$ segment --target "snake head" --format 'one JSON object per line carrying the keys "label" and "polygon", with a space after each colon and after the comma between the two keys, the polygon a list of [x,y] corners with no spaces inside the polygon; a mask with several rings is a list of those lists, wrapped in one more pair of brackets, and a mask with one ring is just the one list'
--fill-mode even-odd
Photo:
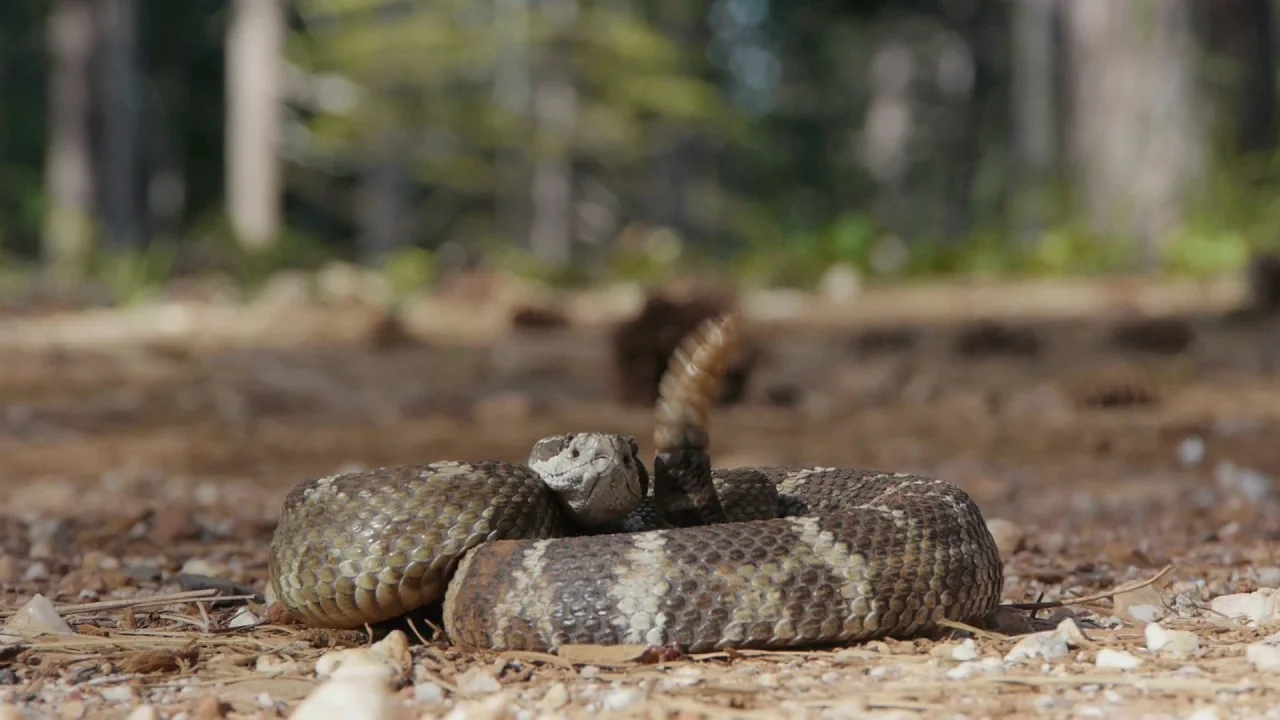
{"label": "snake head", "polygon": [[617,522],[640,506],[648,490],[648,473],[639,458],[638,446],[634,438],[618,434],[592,432],[557,435],[542,438],[533,446],[528,464],[560,499],[573,520],[585,528]]}

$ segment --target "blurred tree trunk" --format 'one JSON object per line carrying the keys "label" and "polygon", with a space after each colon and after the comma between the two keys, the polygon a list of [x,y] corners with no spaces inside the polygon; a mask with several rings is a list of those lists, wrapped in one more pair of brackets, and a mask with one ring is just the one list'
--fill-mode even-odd
{"label": "blurred tree trunk", "polygon": [[73,280],[83,272],[92,241],[94,204],[94,163],[91,128],[92,92],[91,69],[95,38],[93,0],[57,0],[49,16],[47,29],[50,55],[48,140],[45,175],[47,209],[43,234],[43,253],[55,275],[64,280]]}
{"label": "blurred tree trunk", "polygon": [[500,236],[514,240],[525,234],[529,224],[529,198],[530,169],[528,153],[527,120],[530,112],[531,88],[532,79],[529,66],[530,54],[530,12],[527,0],[494,0],[494,17],[496,32],[503,37],[504,56],[497,68],[494,80],[494,100],[501,110],[520,119],[519,129],[497,149],[495,195],[495,227]]}
{"label": "blurred tree trunk", "polygon": [[1277,144],[1277,86],[1274,7],[1271,0],[1215,0],[1209,13],[1209,45],[1212,52],[1230,61],[1229,75],[1221,105],[1227,115],[1221,119],[1230,127],[1235,151],[1247,153],[1272,150]]}
{"label": "blurred tree trunk", "polygon": [[137,247],[143,243],[144,227],[139,199],[140,181],[139,166],[142,155],[139,128],[143,116],[139,61],[137,0],[99,0],[98,8],[103,59],[101,81],[98,85],[102,110],[103,129],[101,150],[102,164],[102,209],[107,241],[116,248]]}
{"label": "blurred tree trunk", "polygon": [[532,213],[529,238],[530,250],[539,262],[550,268],[564,268],[571,263],[574,232],[574,175],[572,163],[573,135],[576,123],[578,97],[566,41],[574,30],[579,11],[578,0],[544,0],[539,4],[550,38],[543,60],[535,65],[532,100],[535,128],[535,156],[531,189]]}
{"label": "blurred tree trunk", "polygon": [[272,245],[280,234],[282,221],[282,172],[277,147],[283,116],[283,54],[286,27],[282,0],[235,0],[227,39],[226,60],[227,103],[226,156],[227,207],[233,230],[249,251],[261,251]]}
{"label": "blurred tree trunk", "polygon": [[1194,0],[1072,0],[1064,4],[1070,48],[1070,83],[1069,142],[1076,197],[1095,233],[1121,241],[1137,239],[1141,268],[1151,270],[1161,261],[1168,234],[1182,222],[1182,208],[1191,199],[1209,160],[1209,140],[1201,88],[1197,81],[1197,41],[1193,16]]}
{"label": "blurred tree trunk", "polygon": [[1055,25],[1057,18],[1057,0],[1023,0],[1012,4],[1012,36],[1011,81],[1014,179],[1012,202],[1013,237],[1021,244],[1029,245],[1037,239],[1050,220],[1052,180],[1055,169],[1058,134],[1057,124],[1056,63],[1058,47]]}
{"label": "blurred tree trunk", "polygon": [[359,233],[358,246],[362,260],[371,261],[383,258],[404,244],[406,214],[406,169],[404,159],[407,155],[406,144],[397,135],[376,139],[355,194],[355,218]]}

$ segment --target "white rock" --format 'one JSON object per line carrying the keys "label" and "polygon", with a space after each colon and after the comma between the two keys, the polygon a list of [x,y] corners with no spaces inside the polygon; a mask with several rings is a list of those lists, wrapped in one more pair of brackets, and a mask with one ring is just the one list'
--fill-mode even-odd
{"label": "white rock", "polygon": [[337,678],[321,684],[304,699],[290,716],[290,720],[328,720],[332,718],[343,718],[347,720],[407,720],[412,716],[383,683],[366,679]]}
{"label": "white rock", "polygon": [[482,700],[461,703],[445,716],[445,720],[505,720],[516,717],[518,709],[512,698],[505,693],[498,693]]}
{"label": "white rock", "polygon": [[543,710],[552,712],[560,710],[568,705],[570,699],[570,695],[566,685],[562,682],[557,682],[549,688],[544,695],[540,703]]}
{"label": "white rock", "polygon": [[1265,671],[1280,670],[1280,645],[1268,638],[1268,640],[1249,644],[1246,648],[1246,659],[1259,670]]}
{"label": "white rock", "polygon": [[142,705],[137,707],[127,716],[127,720],[160,720],[160,715],[155,706],[149,705]]}
{"label": "white rock", "polygon": [[1149,604],[1137,604],[1128,606],[1125,610],[1129,617],[1140,622],[1153,623],[1164,615],[1163,609],[1155,605]]}
{"label": "white rock", "polygon": [[60,617],[51,602],[42,595],[37,593],[19,608],[4,624],[3,629],[13,631],[14,635],[27,636],[43,634],[74,634],[74,630]]}
{"label": "white rock", "polygon": [[1251,502],[1258,502],[1267,498],[1271,493],[1273,481],[1269,476],[1255,470],[1238,466],[1228,461],[1221,461],[1215,467],[1214,472],[1217,485],[1223,491],[1241,496]]}
{"label": "white rock", "polygon": [[629,688],[623,687],[611,691],[604,699],[604,705],[608,710],[619,711],[624,710],[634,705],[642,700],[644,696],[642,692],[635,688]]}
{"label": "white rock", "polygon": [[221,569],[211,562],[203,558],[189,558],[183,565],[179,572],[185,574],[189,574],[209,576],[217,576]]}
{"label": "white rock", "polygon": [[1274,588],[1280,587],[1280,567],[1263,567],[1255,569],[1255,574],[1259,587]]}
{"label": "white rock", "polygon": [[345,680],[363,680],[390,684],[398,677],[398,669],[381,656],[372,652],[369,648],[349,648],[327,652],[316,661],[315,670],[316,676],[322,679]]}
{"label": "white rock", "polygon": [[972,638],[968,638],[958,645],[952,648],[951,655],[952,659],[959,661],[970,661],[978,659],[980,654],[976,644]]}
{"label": "white rock", "polygon": [[407,638],[401,630],[393,630],[382,640],[366,648],[351,648],[327,652],[317,660],[315,670],[317,677],[337,679],[367,679],[390,683],[395,683],[407,676],[412,667],[412,658],[408,648]]}
{"label": "white rock", "polygon": [[99,693],[103,699],[112,702],[125,702],[134,700],[134,691],[129,685],[115,685],[102,688]]}
{"label": "white rock", "polygon": [[496,693],[502,689],[501,685],[488,669],[477,666],[473,666],[457,677],[455,683],[459,691],[469,694],[487,694]]}
{"label": "white rock", "polygon": [[247,606],[239,609],[228,622],[228,626],[232,628],[249,627],[259,624],[261,621]]}
{"label": "white rock", "polygon": [[413,695],[416,700],[426,703],[435,704],[440,704],[444,702],[445,698],[445,691],[441,686],[434,682],[427,681],[413,685]]}
{"label": "white rock", "polygon": [[1066,657],[1069,649],[1067,641],[1055,631],[1047,631],[1032,634],[1025,637],[1016,644],[1005,656],[1006,662],[1015,662],[1032,659],[1039,657],[1050,661]]}
{"label": "white rock", "polygon": [[1268,588],[1250,593],[1240,593],[1223,595],[1213,598],[1210,602],[1210,609],[1214,612],[1231,619],[1242,620],[1251,624],[1267,622],[1277,617],[1276,596]]}
{"label": "white rock", "polygon": [[1199,649],[1199,640],[1197,635],[1189,631],[1183,630],[1169,630],[1157,623],[1149,623],[1144,630],[1147,648],[1152,651],[1177,658],[1185,658]]}
{"label": "white rock", "polygon": [[24,581],[29,582],[36,582],[48,579],[49,575],[47,565],[42,561],[31,562],[23,576]]}
{"label": "white rock", "polygon": [[1204,439],[1197,435],[1193,435],[1183,440],[1178,446],[1177,453],[1179,461],[1182,465],[1190,467],[1198,464],[1204,459],[1206,451],[1206,445]]}
{"label": "white rock", "polygon": [[393,630],[382,640],[375,643],[370,647],[370,651],[384,660],[402,675],[408,674],[412,667],[412,658],[407,637],[401,630]]}
{"label": "white rock", "polygon": [[1141,659],[1126,651],[1120,651],[1109,648],[1104,648],[1098,651],[1095,662],[1096,666],[1101,668],[1128,669],[1134,669],[1139,667],[1144,663]]}
{"label": "white rock", "polygon": [[1219,720],[1220,715],[1215,706],[1198,708],[1193,714],[1188,717],[1188,720]]}

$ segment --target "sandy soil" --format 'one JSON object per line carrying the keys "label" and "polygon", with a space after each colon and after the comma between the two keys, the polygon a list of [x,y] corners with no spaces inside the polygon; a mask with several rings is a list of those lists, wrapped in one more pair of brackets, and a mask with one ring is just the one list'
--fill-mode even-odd
{"label": "sandy soil", "polygon": [[[717,464],[855,465],[939,475],[964,485],[999,529],[1006,551],[1006,602],[1079,597],[1170,571],[1150,587],[1079,606],[1006,616],[1006,624],[987,631],[956,630],[936,638],[791,653],[724,653],[659,662],[628,648],[562,657],[476,653],[415,639],[394,696],[421,717],[927,717],[1280,717],[1280,673],[1267,663],[1279,617],[1268,590],[1280,583],[1280,325],[1207,314],[1191,317],[1188,346],[1143,351],[1116,345],[1117,317],[1089,310],[1085,317],[1019,320],[1012,338],[991,332],[963,341],[970,316],[913,325],[901,317],[882,327],[835,312],[824,322],[761,321],[751,327],[765,354],[743,403],[719,411],[712,431]],[[649,448],[649,412],[612,402],[607,323],[508,333],[484,341],[424,336],[400,342],[360,329],[273,343],[311,316],[333,318],[316,309],[273,315],[281,324],[262,323],[264,342],[202,343],[199,330],[119,343],[0,342],[0,542],[0,617],[8,618],[39,592],[76,632],[0,642],[0,702],[36,717],[136,717],[286,717],[320,685],[314,662],[333,648],[369,644],[362,633],[318,633],[269,623],[262,603],[173,596],[192,588],[191,575],[211,576],[256,593],[264,589],[267,546],[284,493],[304,478],[341,469],[443,459],[522,460],[536,437],[585,427],[633,433]],[[1147,622],[1157,616],[1164,629],[1191,631],[1198,648],[1151,651]],[[1260,590],[1258,622],[1229,618],[1212,599]],[[9,338],[39,336],[39,319],[24,318]]]}

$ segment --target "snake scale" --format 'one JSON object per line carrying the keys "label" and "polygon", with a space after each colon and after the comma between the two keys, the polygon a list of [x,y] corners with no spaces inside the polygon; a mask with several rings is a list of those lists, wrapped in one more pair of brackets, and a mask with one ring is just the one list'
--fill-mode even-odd
{"label": "snake scale", "polygon": [[916,475],[835,468],[710,468],[708,416],[728,359],[740,343],[737,319],[729,315],[702,323],[673,353],[655,409],[656,455],[651,479],[633,438],[605,433],[576,433],[545,438],[535,444],[528,463],[448,462],[392,467],[313,479],[296,486],[286,498],[270,551],[269,582],[280,603],[305,624],[322,627],[355,627],[380,622],[443,600],[444,628],[452,642],[476,648],[553,651],[565,644],[649,644],[696,652],[733,648],[778,649],[920,635],[936,629],[939,619],[979,623],[997,607],[1003,583],[1003,565],[979,508],[963,490],[947,481]]}

